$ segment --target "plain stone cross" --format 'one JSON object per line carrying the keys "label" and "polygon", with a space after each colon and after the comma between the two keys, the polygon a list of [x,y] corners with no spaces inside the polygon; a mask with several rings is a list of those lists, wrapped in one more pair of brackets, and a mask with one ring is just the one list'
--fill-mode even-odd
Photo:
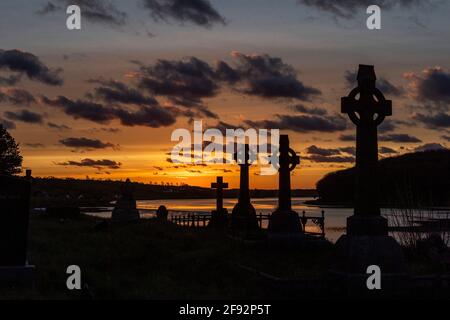
{"label": "plain stone cross", "polygon": [[217,177],[216,182],[211,184],[211,188],[212,188],[217,190],[216,201],[216,208],[217,212],[222,212],[223,210],[223,190],[228,188],[228,183],[224,183],[223,181],[223,177]]}
{"label": "plain stone cross", "polygon": [[[250,157],[251,159],[250,149],[248,144],[243,145],[245,146],[238,147],[238,152],[235,153],[234,158],[237,163],[240,167],[240,185],[239,200],[238,198],[239,203],[244,204],[250,203],[249,180],[249,168],[251,164]],[[241,153],[244,152],[244,155]]]}
{"label": "plain stone cross", "polygon": [[280,143],[279,150],[280,148],[279,161],[279,211],[291,211],[291,185],[290,172],[294,170],[296,166],[300,164],[300,157],[296,155],[295,151],[290,148],[289,143],[289,139],[288,135],[280,135]]}
{"label": "plain stone cross", "polygon": [[377,172],[378,152],[377,127],[384,121],[385,117],[392,115],[392,101],[386,100],[381,91],[376,88],[376,76],[373,66],[365,65],[360,65],[357,78],[358,84],[357,88],[353,89],[347,97],[343,97],[341,101],[341,109],[342,113],[346,113],[357,128],[356,141],[356,180],[354,217],[380,217],[380,209],[378,203],[378,187]]}

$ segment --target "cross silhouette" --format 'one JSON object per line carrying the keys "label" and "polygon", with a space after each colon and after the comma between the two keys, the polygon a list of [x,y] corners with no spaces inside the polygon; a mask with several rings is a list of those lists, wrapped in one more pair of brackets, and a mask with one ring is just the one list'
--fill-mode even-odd
{"label": "cross silhouette", "polygon": [[291,211],[291,189],[290,172],[294,170],[296,166],[300,164],[300,157],[296,154],[294,150],[290,148],[289,139],[288,135],[281,135],[280,140],[279,169],[279,209],[282,211]]}
{"label": "cross silhouette", "polygon": [[217,212],[222,212],[223,210],[223,190],[228,188],[228,183],[224,183],[223,181],[223,177],[219,176],[217,178],[215,183],[211,183],[211,188],[215,189],[217,190],[216,201],[216,208]]}
{"label": "cross silhouette", "polygon": [[[342,113],[346,113],[354,124],[358,126],[369,124],[380,125],[384,120],[386,116],[392,116],[392,101],[386,100],[382,92],[375,87],[376,77],[373,66],[364,65],[360,65],[357,78],[358,82],[358,87],[352,90],[348,96],[341,98],[341,109]],[[360,96],[358,100],[356,98],[359,93]],[[374,118],[375,114],[378,117]]]}
{"label": "cross silhouette", "polygon": [[342,113],[346,113],[357,128],[356,133],[356,177],[355,200],[355,216],[380,216],[380,211],[377,198],[378,189],[377,174],[378,150],[377,127],[384,121],[385,117],[392,115],[392,101],[386,100],[382,92],[376,88],[376,76],[373,66],[365,65],[360,65],[357,78],[358,86],[350,92],[349,96],[341,98],[341,109]]}

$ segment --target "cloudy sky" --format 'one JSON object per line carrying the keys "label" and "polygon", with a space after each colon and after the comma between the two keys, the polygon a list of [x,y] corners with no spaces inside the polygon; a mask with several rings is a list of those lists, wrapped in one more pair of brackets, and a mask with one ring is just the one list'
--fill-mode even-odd
{"label": "cloudy sky", "polygon": [[[378,78],[378,86],[393,103],[394,115],[380,127],[380,157],[433,148],[450,147],[450,139],[450,41],[450,5],[446,1],[386,0],[382,1],[266,0],[142,0],[120,1],[93,0],[9,1],[0,2],[0,121],[21,144],[25,167],[32,168],[35,176],[119,179],[128,177],[139,181],[181,183],[206,186],[219,174],[234,187],[239,183],[237,165],[177,165],[169,162],[167,154],[175,144],[170,141],[172,130],[179,128],[193,129],[192,120],[202,120],[206,128],[278,128],[289,135],[293,147],[303,158],[293,180],[294,187],[310,188],[326,173],[354,165],[354,127],[346,117],[340,114],[340,97],[346,95],[355,84],[355,73],[359,64],[374,64]],[[82,31],[69,31],[66,27],[66,9],[69,4],[79,4],[82,11]],[[382,9],[382,30],[371,31],[366,28],[366,6],[378,3]],[[258,176],[259,168],[252,169],[251,186],[257,188],[275,188],[278,178]]]}

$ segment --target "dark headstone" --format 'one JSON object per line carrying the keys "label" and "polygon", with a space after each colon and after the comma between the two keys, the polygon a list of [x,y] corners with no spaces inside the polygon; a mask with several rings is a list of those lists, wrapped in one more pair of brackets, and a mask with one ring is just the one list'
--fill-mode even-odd
{"label": "dark headstone", "polygon": [[231,230],[240,232],[242,231],[247,232],[256,230],[259,228],[255,209],[250,201],[249,178],[249,168],[251,164],[250,159],[250,149],[248,144],[240,147],[238,151],[235,155],[235,159],[240,168],[240,186],[238,202],[232,210],[231,221]]}
{"label": "dark headstone", "polygon": [[211,219],[208,226],[214,228],[223,228],[227,226],[228,220],[228,213],[227,209],[223,208],[223,190],[228,188],[228,183],[223,183],[223,177],[217,177],[216,182],[211,184],[211,188],[216,189],[217,194],[216,195],[216,210],[212,211]]}
{"label": "dark headstone", "polygon": [[162,222],[166,222],[168,218],[168,211],[166,207],[162,205],[157,209],[156,215],[157,219],[157,220]]}
{"label": "dark headstone", "polygon": [[342,112],[348,114],[350,119],[357,126],[356,157],[356,188],[348,192],[355,192],[355,200],[354,215],[347,219],[347,234],[341,237],[336,244],[336,258],[332,269],[339,274],[353,276],[361,287],[365,289],[366,270],[369,265],[376,265],[380,267],[382,274],[387,275],[399,274],[404,273],[406,269],[401,249],[398,243],[392,237],[388,236],[388,229],[387,220],[381,216],[377,195],[378,191],[378,174],[377,170],[378,160],[377,128],[387,116],[392,115],[392,103],[375,87],[376,79],[374,66],[360,65],[357,79],[358,87],[352,90],[348,96],[342,98]]}
{"label": "dark headstone", "polygon": [[1,221],[0,226],[0,284],[13,284],[31,281],[32,271],[33,267],[27,265],[27,254],[28,232],[30,204],[31,184],[30,180],[16,177],[6,176],[0,176],[0,217]]}
{"label": "dark headstone", "polygon": [[130,180],[128,178],[125,183],[121,187],[121,194],[112,213],[112,221],[121,223],[128,222],[138,221],[140,218],[139,210],[138,212],[136,205],[136,201],[133,195],[134,188]]}
{"label": "dark headstone", "polygon": [[289,139],[287,135],[280,135],[279,156],[279,181],[278,204],[278,208],[270,217],[268,229],[269,233],[282,234],[297,234],[303,232],[302,227],[298,213],[292,210],[291,203],[291,185],[290,174],[300,162],[300,158],[295,153],[289,146]]}

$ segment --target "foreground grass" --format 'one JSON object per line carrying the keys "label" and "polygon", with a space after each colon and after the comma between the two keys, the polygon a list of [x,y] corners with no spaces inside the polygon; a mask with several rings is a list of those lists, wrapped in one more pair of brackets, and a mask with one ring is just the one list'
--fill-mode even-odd
{"label": "foreground grass", "polygon": [[[170,299],[284,298],[274,294],[270,287],[256,274],[244,270],[237,265],[243,265],[282,278],[304,279],[322,275],[325,272],[331,252],[330,248],[308,251],[291,250],[287,251],[268,250],[264,245],[256,245],[246,246],[232,241],[222,234],[205,229],[196,231],[185,229],[169,224],[162,225],[150,220],[123,226],[111,226],[100,229],[95,227],[100,220],[90,217],[84,217],[71,221],[60,221],[53,218],[33,216],[30,222],[29,261],[36,266],[35,283],[31,289],[0,289],[0,298],[43,299],[76,299],[85,298],[106,299],[129,298]],[[82,271],[82,281],[89,289],[75,292],[66,289],[66,268],[70,265],[79,265]]]}

